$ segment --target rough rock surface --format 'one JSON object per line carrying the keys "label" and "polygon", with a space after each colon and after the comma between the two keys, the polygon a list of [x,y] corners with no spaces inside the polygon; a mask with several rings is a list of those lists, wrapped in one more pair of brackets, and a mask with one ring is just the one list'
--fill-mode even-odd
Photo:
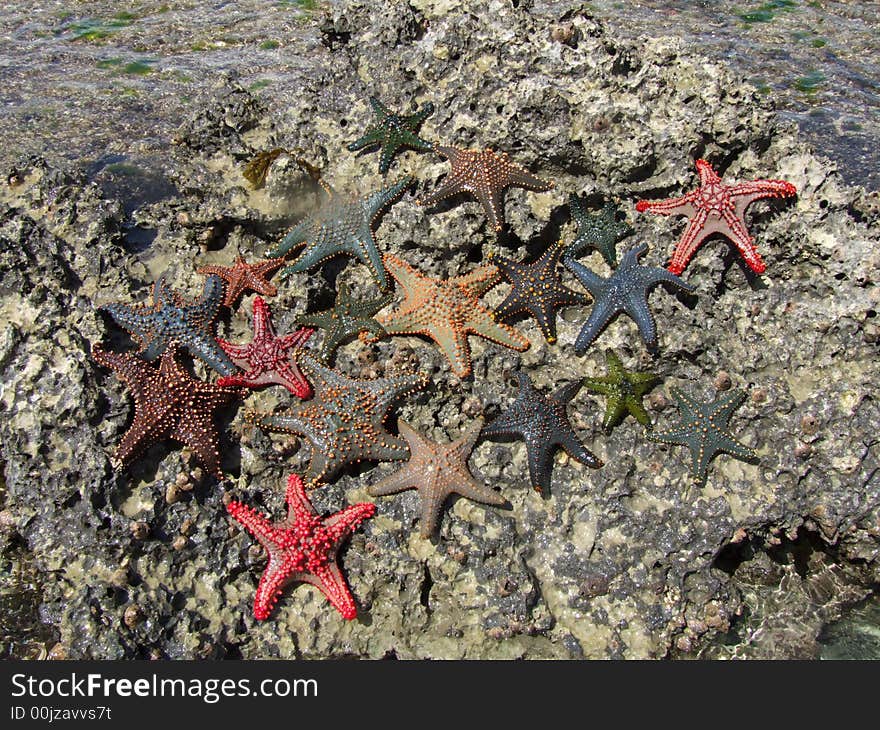
{"label": "rough rock surface", "polygon": [[[834,169],[777,122],[765,98],[720,67],[661,37],[635,44],[616,39],[584,8],[549,15],[528,3],[415,0],[336,5],[296,38],[301,56],[287,83],[298,93],[265,102],[226,78],[178,131],[163,179],[168,192],[135,208],[75,173],[29,158],[10,171],[0,196],[0,439],[5,483],[0,486],[3,571],[0,586],[6,653],[97,658],[331,657],[537,658],[705,656],[813,656],[818,630],[845,604],[866,596],[880,576],[880,499],[876,400],[880,258],[877,199],[842,184]],[[481,441],[470,461],[476,476],[497,487],[513,508],[504,511],[460,499],[449,505],[435,540],[418,538],[418,494],[378,499],[378,515],[355,534],[341,560],[361,609],[358,621],[345,622],[311,586],[287,589],[271,621],[256,623],[250,611],[263,557],[227,518],[223,504],[234,496],[281,516],[285,476],[304,465],[307,451],[279,437],[244,429],[240,412],[230,411],[223,440],[225,484],[209,478],[186,451],[155,447],[129,471],[114,473],[108,458],[131,419],[131,402],[120,383],[89,359],[91,343],[126,349],[131,341],[95,308],[108,301],[144,301],[156,276],[170,267],[172,285],[191,295],[202,286],[195,267],[206,262],[231,263],[237,252],[262,256],[320,193],[293,158],[315,165],[338,190],[361,192],[379,188],[375,155],[353,155],[344,149],[370,123],[369,95],[400,111],[431,100],[438,108],[421,129],[426,138],[462,146],[493,146],[557,186],[550,193],[506,192],[507,232],[496,241],[478,204],[464,199],[426,214],[408,194],[380,220],[379,246],[403,256],[431,275],[454,275],[485,260],[491,250],[522,259],[574,234],[564,200],[574,191],[596,205],[613,198],[649,249],[644,263],[663,264],[683,222],[635,213],[634,200],[676,195],[694,186],[694,158],[705,157],[728,178],[783,177],[799,189],[794,203],[756,203],[747,216],[769,272],[754,278],[721,239],[707,242],[683,276],[698,288],[696,298],[677,298],[659,288],[650,298],[660,328],[660,355],[652,365],[630,321],[614,322],[584,357],[575,357],[572,344],[589,308],[569,308],[559,321],[559,343],[548,345],[531,319],[517,324],[533,345],[522,355],[473,339],[474,379],[459,382],[432,343],[412,338],[345,346],[336,362],[347,373],[373,376],[418,367],[432,373],[432,387],[399,406],[397,414],[432,439],[449,440],[480,415],[494,417],[516,394],[512,374],[521,365],[542,389],[604,372],[604,347],[614,347],[629,367],[654,368],[665,380],[647,401],[658,428],[669,427],[675,412],[663,394],[673,384],[704,398],[731,384],[751,393],[731,422],[735,433],[761,455],[757,466],[719,456],[704,489],[688,489],[688,454],[649,442],[632,418],[606,436],[601,430],[602,402],[582,389],[569,411],[580,436],[607,463],[594,471],[559,456],[545,497],[529,489],[524,444]],[[375,295],[366,269],[343,260],[320,273],[296,274],[270,304],[278,332],[291,331],[295,314],[331,306],[336,276],[364,297]],[[320,512],[367,499],[366,488],[397,467],[355,468],[311,496]],[[389,175],[415,174],[421,191],[433,189],[449,167],[439,157],[408,152],[397,157]],[[262,190],[253,191],[240,172],[250,155],[279,145],[295,152],[275,159]],[[250,329],[250,296],[218,328],[227,339],[243,340]],[[266,409],[288,397],[274,390],[250,396],[247,405]],[[595,253],[587,262],[604,276],[608,268]],[[501,286],[486,298],[497,305],[508,290]]]}

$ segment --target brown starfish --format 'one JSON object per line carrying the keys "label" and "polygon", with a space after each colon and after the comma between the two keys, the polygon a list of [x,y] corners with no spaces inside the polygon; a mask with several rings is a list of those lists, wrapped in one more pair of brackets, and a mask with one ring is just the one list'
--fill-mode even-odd
{"label": "brown starfish", "polygon": [[219,435],[213,418],[218,410],[243,394],[239,389],[219,387],[211,383],[195,380],[176,360],[177,345],[172,343],[163,353],[158,369],[138,356],[128,353],[114,353],[95,346],[92,351],[93,358],[97,363],[114,371],[132,393],[135,405],[134,419],[116,451],[112,461],[117,468],[127,465],[151,445],[167,437],[184,443],[192,449],[206,469],[219,479],[223,478],[218,447]]}
{"label": "brown starfish", "polygon": [[464,275],[443,280],[428,277],[395,256],[387,253],[382,260],[386,269],[404,289],[405,299],[396,311],[375,318],[388,334],[420,334],[433,339],[440,347],[450,364],[452,371],[460,378],[467,378],[473,372],[468,335],[477,335],[519,352],[528,349],[529,341],[510,326],[496,322],[491,311],[479,302],[479,297],[497,284],[500,279],[498,268],[493,265],[482,266]]}
{"label": "brown starfish", "polygon": [[483,419],[478,419],[453,443],[441,444],[428,440],[403,421],[398,422],[400,433],[407,441],[411,454],[410,460],[401,469],[368,488],[367,493],[375,497],[393,494],[410,489],[417,489],[421,497],[421,537],[428,538],[436,529],[443,504],[451,494],[456,493],[474,501],[497,506],[505,505],[506,501],[499,493],[481,484],[474,479],[467,466],[467,460],[482,429]]}
{"label": "brown starfish", "polygon": [[554,187],[554,183],[540,179],[521,167],[511,162],[507,154],[503,152],[497,153],[490,148],[469,150],[456,147],[435,145],[434,150],[451,162],[451,171],[441,186],[430,195],[417,201],[419,205],[430,207],[447,198],[462,192],[471,193],[483,206],[493,228],[499,232],[504,226],[503,189],[512,186],[535,191],[545,191]]}
{"label": "brown starfish", "polygon": [[264,296],[275,296],[278,288],[267,280],[267,276],[280,267],[284,262],[284,258],[272,258],[249,265],[240,254],[231,268],[217,265],[206,265],[197,269],[197,273],[205,275],[217,275],[226,281],[226,289],[223,305],[230,308],[245,291],[254,291]]}

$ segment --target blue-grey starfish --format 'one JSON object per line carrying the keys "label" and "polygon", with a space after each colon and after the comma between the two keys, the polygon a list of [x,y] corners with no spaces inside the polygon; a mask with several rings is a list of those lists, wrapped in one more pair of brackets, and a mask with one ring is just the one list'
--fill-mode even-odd
{"label": "blue-grey starfish", "polygon": [[366,460],[386,461],[404,459],[410,454],[406,441],[387,432],[384,426],[387,411],[397,399],[426,385],[426,378],[418,374],[366,380],[353,379],[325,366],[308,354],[302,353],[298,359],[299,368],[314,388],[314,398],[294,404],[288,411],[278,414],[250,411],[245,412],[245,421],[270,431],[298,435],[307,439],[312,448],[310,462],[306,477],[312,483],[328,478],[344,466]]}
{"label": "blue-grey starfish", "polygon": [[398,115],[393,113],[375,97],[371,97],[369,101],[376,119],[363,136],[354,142],[347,145],[347,149],[354,152],[366,148],[381,147],[379,170],[382,175],[387,174],[394,156],[399,149],[407,148],[422,152],[431,151],[433,144],[418,136],[419,129],[424,121],[434,110],[434,105],[430,102],[423,104],[417,112],[411,115]]}
{"label": "blue-grey starfish", "polygon": [[746,396],[745,390],[735,389],[707,403],[699,402],[677,389],[671,387],[670,392],[677,403],[680,415],[680,424],[667,432],[648,431],[647,435],[650,440],[661,443],[687,446],[691,453],[691,476],[701,486],[706,482],[708,465],[717,453],[725,453],[743,461],[752,462],[757,460],[757,452],[737,441],[729,431],[729,421],[733,413],[742,403]]}
{"label": "blue-grey starfish", "polygon": [[110,304],[100,308],[109,313],[118,324],[129,332],[141,347],[141,355],[147,360],[154,360],[162,354],[171,342],[176,342],[224,376],[232,375],[236,371],[236,367],[219,345],[211,332],[212,326],[223,300],[224,288],[222,279],[216,275],[206,277],[201,298],[188,302],[166,284],[164,273],[154,284],[152,305],[130,305],[122,303]]}
{"label": "blue-grey starfish", "polygon": [[595,300],[590,316],[576,339],[575,352],[582,355],[606,326],[620,313],[624,313],[634,320],[648,349],[653,352],[657,350],[657,333],[655,320],[648,307],[647,297],[650,289],[660,283],[666,283],[688,293],[695,291],[693,287],[665,269],[640,265],[637,260],[646,252],[646,244],[642,243],[631,248],[625,252],[620,264],[609,278],[602,278],[583,265],[569,258],[564,259],[565,264],[588,290]]}
{"label": "blue-grey starfish", "polygon": [[327,183],[320,182],[328,197],[322,206],[314,213],[308,215],[290,231],[280,244],[270,253],[271,257],[284,256],[301,244],[305,244],[297,259],[281,271],[282,275],[303,272],[339,254],[345,254],[357,259],[367,266],[382,290],[388,290],[390,285],[373,233],[373,224],[378,215],[401,195],[414,181],[413,177],[405,176],[390,186],[360,198],[338,194]]}
{"label": "blue-grey starfish", "polygon": [[598,250],[610,267],[617,267],[616,245],[621,239],[633,233],[633,228],[617,219],[618,209],[614,203],[609,202],[596,214],[587,213],[583,203],[576,195],[570,194],[568,203],[572,216],[578,227],[575,239],[565,247],[565,255],[571,258],[577,258],[589,250]]}
{"label": "blue-grey starfish", "polygon": [[504,412],[483,428],[482,435],[491,438],[501,436],[519,436],[525,440],[531,482],[534,489],[539,492],[549,486],[554,452],[559,446],[574,459],[591,468],[600,468],[604,463],[579,441],[569,421],[566,411],[567,404],[574,398],[582,384],[581,379],[561,387],[548,397],[536,389],[528,375],[518,370],[516,374],[519,384],[519,391],[516,401]]}

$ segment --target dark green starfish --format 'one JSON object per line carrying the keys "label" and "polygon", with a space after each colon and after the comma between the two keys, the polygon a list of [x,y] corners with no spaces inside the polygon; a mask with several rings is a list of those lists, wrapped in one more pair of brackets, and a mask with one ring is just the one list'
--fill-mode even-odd
{"label": "dark green starfish", "polygon": [[564,262],[591,294],[595,301],[589,316],[575,342],[575,352],[581,356],[609,323],[623,312],[634,320],[649,351],[653,353],[657,350],[657,328],[647,300],[650,289],[661,283],[673,286],[682,291],[693,293],[694,287],[663,268],[645,266],[638,263],[638,259],[645,253],[647,246],[643,243],[634,246],[625,252],[619,265],[610,277],[603,278],[573,259],[565,257]]}
{"label": "dark green starfish", "polygon": [[155,283],[153,289],[153,300],[151,304],[133,305],[122,303],[111,303],[100,308],[109,313],[118,324],[129,332],[141,347],[141,356],[147,360],[154,360],[164,353],[169,344],[176,341],[193,355],[203,361],[222,375],[229,376],[236,372],[236,367],[217,342],[212,332],[213,324],[223,300],[224,288],[222,279],[215,275],[208,276],[204,282],[202,296],[189,302],[168,286],[163,273]]}
{"label": "dark green starfish", "polygon": [[598,213],[592,214],[587,212],[582,201],[572,193],[567,200],[573,220],[577,223],[578,229],[575,239],[565,247],[565,255],[576,259],[589,250],[597,250],[611,267],[617,267],[616,243],[634,232],[631,227],[617,219],[618,209],[614,203],[608,202]]}
{"label": "dark green starfish", "polygon": [[373,379],[352,379],[337,371],[324,366],[309,354],[303,353],[298,358],[298,366],[315,391],[311,400],[294,403],[288,411],[281,413],[246,411],[244,417],[247,422],[270,431],[300,435],[311,444],[311,456],[306,478],[312,485],[331,476],[344,466],[365,460],[380,461],[406,459],[410,452],[406,441],[387,432],[384,425],[387,412],[396,400],[424,386],[428,380],[420,374]]}
{"label": "dark green starfish", "polygon": [[398,115],[393,113],[375,97],[371,97],[369,101],[376,119],[361,138],[347,145],[347,149],[352,152],[367,148],[381,147],[379,170],[382,175],[387,174],[394,155],[401,149],[407,148],[426,153],[432,149],[432,144],[418,136],[419,129],[424,121],[434,110],[434,105],[430,102],[423,104],[417,112],[411,115]]}
{"label": "dark green starfish", "polygon": [[518,371],[519,392],[515,402],[504,412],[483,428],[482,435],[490,438],[501,436],[519,436],[525,440],[531,482],[534,489],[540,493],[549,486],[554,452],[558,446],[580,463],[592,468],[600,468],[604,463],[581,443],[570,424],[566,411],[567,406],[577,393],[582,384],[581,379],[561,387],[548,396],[537,390],[527,374]]}
{"label": "dark green starfish", "polygon": [[588,390],[607,397],[607,403],[602,425],[606,432],[621,422],[627,413],[632,414],[640,424],[650,428],[650,418],[642,403],[642,397],[659,382],[659,377],[652,372],[637,372],[626,370],[621,361],[613,351],[606,350],[607,375],[596,378],[585,378],[584,383]]}
{"label": "dark green starfish", "polygon": [[368,332],[376,338],[382,338],[386,333],[385,329],[372,317],[381,309],[390,304],[393,299],[393,292],[378,298],[360,302],[349,296],[347,284],[339,283],[338,292],[333,308],[318,313],[302,315],[296,318],[296,323],[303,326],[322,328],[325,332],[319,356],[324,363],[329,363],[336,351],[341,345],[363,332]]}
{"label": "dark green starfish", "polygon": [[513,288],[504,301],[494,310],[497,319],[504,320],[517,313],[525,311],[532,315],[539,325],[544,336],[549,343],[556,343],[556,313],[559,308],[570,305],[587,304],[589,300],[586,296],[562,285],[557,270],[558,263],[563,252],[563,247],[558,243],[549,247],[539,259],[529,264],[522,264],[510,260],[492,257],[491,262],[497,266],[503,278],[509,282]]}
{"label": "dark green starfish", "polygon": [[378,215],[399,197],[414,181],[413,177],[405,176],[390,186],[360,198],[340,195],[324,182],[319,181],[329,197],[316,212],[308,215],[292,229],[269,256],[273,257],[284,256],[301,244],[306,244],[294,262],[282,270],[282,275],[303,272],[339,254],[345,254],[357,259],[367,266],[382,290],[388,290],[390,285],[373,233],[373,225]]}
{"label": "dark green starfish", "polygon": [[691,450],[691,477],[701,486],[706,482],[708,465],[717,453],[725,453],[743,461],[754,462],[758,458],[755,451],[736,440],[729,430],[729,421],[733,413],[742,403],[746,396],[745,390],[735,389],[707,403],[698,402],[678,389],[673,388],[669,391],[677,403],[680,415],[679,426],[666,432],[648,431],[648,438],[654,442],[686,446]]}

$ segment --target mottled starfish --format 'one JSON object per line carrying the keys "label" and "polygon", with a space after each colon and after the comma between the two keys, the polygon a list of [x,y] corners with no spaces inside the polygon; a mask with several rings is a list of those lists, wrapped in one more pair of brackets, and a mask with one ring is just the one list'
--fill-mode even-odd
{"label": "mottled starfish", "polygon": [[659,381],[659,377],[652,372],[636,372],[625,369],[621,361],[613,351],[606,350],[606,361],[608,369],[607,375],[595,378],[585,378],[584,383],[588,390],[607,397],[606,408],[602,425],[607,432],[620,423],[628,412],[642,425],[650,428],[650,418],[642,403],[642,399]]}
{"label": "mottled starfish", "polygon": [[369,333],[375,338],[381,338],[386,334],[384,329],[374,318],[374,314],[392,302],[393,297],[391,293],[366,301],[358,301],[351,297],[346,283],[339,283],[338,292],[333,308],[317,313],[298,316],[295,321],[301,325],[324,329],[324,335],[319,357],[324,363],[329,363],[340,346],[361,333]]}
{"label": "mottled starfish", "polygon": [[598,251],[610,267],[617,267],[616,243],[625,237],[633,233],[633,229],[628,225],[617,218],[619,211],[615,203],[609,202],[597,213],[592,214],[587,212],[581,199],[572,193],[567,200],[572,216],[578,227],[575,239],[565,247],[565,256],[572,258],[578,258],[586,252],[592,250]]}
{"label": "mottled starfish", "polygon": [[421,517],[420,534],[422,538],[429,538],[436,530],[444,503],[451,494],[457,494],[481,503],[499,506],[506,504],[506,500],[497,492],[477,482],[468,469],[467,460],[480,434],[483,424],[483,419],[478,419],[453,443],[440,444],[427,439],[403,421],[398,422],[400,432],[409,444],[411,458],[402,468],[368,488],[367,493],[375,497],[393,494],[410,489],[417,489],[421,498]]}
{"label": "mottled starfish", "polygon": [[512,186],[534,191],[546,191],[554,187],[554,183],[538,178],[523,168],[511,162],[507,154],[503,152],[497,153],[490,148],[469,150],[456,147],[435,145],[435,151],[451,162],[451,170],[443,184],[431,194],[417,201],[420,206],[431,207],[445,199],[463,192],[471,193],[483,206],[490,223],[495,231],[502,230],[504,223],[503,194],[504,189]]}
{"label": "mottled starfish", "polygon": [[434,105],[430,102],[424,103],[416,113],[409,115],[398,115],[393,113],[375,97],[371,97],[369,101],[376,119],[363,136],[346,146],[348,150],[353,152],[366,148],[381,147],[379,163],[379,172],[383,175],[388,173],[393,158],[399,150],[406,148],[421,152],[426,152],[432,150],[433,144],[418,136],[419,129],[427,117],[433,113]]}
{"label": "mottled starfish", "polygon": [[529,264],[519,263],[506,259],[493,257],[490,261],[497,266],[502,277],[512,285],[512,290],[494,312],[498,319],[505,320],[520,312],[528,312],[536,321],[549,344],[556,342],[556,318],[557,310],[565,306],[586,304],[589,300],[586,296],[563,286],[557,271],[557,266],[564,248],[558,243],[549,247],[539,259]]}
{"label": "mottled starfish", "polygon": [[226,283],[226,290],[223,305],[229,308],[247,291],[253,291],[265,296],[275,296],[277,292],[277,287],[268,281],[267,277],[284,263],[284,259],[279,257],[257,262],[249,265],[240,254],[231,268],[217,265],[206,265],[197,269],[197,273],[205,275],[215,275],[221,277]]}
{"label": "mottled starfish", "polygon": [[733,184],[725,184],[706,160],[698,159],[696,165],[700,180],[700,186],[680,198],[652,201],[644,200],[637,202],[636,209],[640,212],[647,211],[664,215],[686,215],[689,221],[682,237],[675,248],[668,267],[673,274],[681,274],[698,248],[711,234],[720,233],[732,241],[751,270],[758,274],[764,273],[766,267],[746,227],[744,217],[745,210],[753,201],[764,198],[776,198],[796,195],[796,187],[787,181],[761,179]]}
{"label": "mottled starfish", "polygon": [[309,398],[312,393],[310,386],[296,364],[295,355],[313,333],[312,329],[305,328],[279,338],[275,333],[270,312],[263,299],[257,295],[253,302],[253,337],[250,343],[243,345],[236,345],[218,337],[218,342],[236,365],[246,371],[218,379],[218,386],[241,386],[256,388],[272,384],[281,385],[299,398]]}
{"label": "mottled starfish", "polygon": [[285,520],[275,523],[242,502],[232,501],[226,506],[229,514],[246,528],[267,551],[269,560],[257,588],[254,604],[254,618],[264,620],[269,617],[284,587],[294,582],[306,582],[318,588],[346,620],[353,620],[357,614],[355,602],[338,563],[338,553],[341,543],[366,520],[374,516],[376,509],[372,503],[357,503],[324,518],[319,515],[309,500],[301,478],[293,473],[288,479],[286,495],[288,514]]}
{"label": "mottled starfish", "polygon": [[590,468],[600,468],[604,463],[582,444],[575,433],[566,413],[567,404],[575,397],[583,382],[579,380],[561,387],[548,397],[536,389],[528,375],[520,371],[516,373],[519,384],[519,392],[512,406],[483,428],[482,435],[491,438],[506,436],[517,436],[523,438],[526,445],[530,477],[533,488],[540,493],[550,485],[553,453],[559,446],[574,459]]}
{"label": "mottled starfish", "polygon": [[294,262],[281,271],[283,275],[303,272],[339,254],[345,254],[355,258],[366,265],[382,290],[388,290],[389,283],[373,233],[374,222],[381,212],[399,198],[414,181],[414,177],[406,176],[391,185],[361,198],[346,196],[337,193],[323,181],[319,181],[328,197],[324,204],[314,213],[308,215],[293,228],[270,255],[282,257],[301,244],[306,244]]}
{"label": "mottled starfish", "polygon": [[380,461],[405,459],[409,452],[405,441],[388,433],[384,426],[386,415],[394,401],[426,385],[426,377],[418,374],[368,380],[353,379],[324,366],[309,354],[303,352],[299,358],[300,367],[316,393],[312,400],[294,404],[288,411],[276,414],[251,411],[245,413],[245,421],[270,431],[298,435],[308,440],[311,446],[311,457],[306,477],[312,485],[331,476],[344,466],[365,460]]}
{"label": "mottled starfish", "polygon": [[443,280],[428,277],[395,256],[387,253],[383,260],[389,272],[404,290],[405,299],[395,311],[376,318],[388,334],[418,334],[434,339],[448,360],[452,371],[460,378],[467,378],[473,372],[468,335],[476,335],[518,351],[529,348],[529,342],[513,328],[495,321],[490,310],[480,303],[479,298],[499,282],[498,268],[493,265],[481,266],[467,274]]}
{"label": "mottled starfish", "polygon": [[631,248],[625,252],[618,267],[608,279],[600,277],[582,264],[571,259],[564,259],[565,264],[589,291],[595,301],[589,317],[575,341],[575,352],[582,355],[607,325],[622,312],[634,320],[649,351],[655,352],[657,348],[657,332],[655,320],[648,307],[647,297],[650,289],[661,282],[690,293],[695,288],[664,268],[643,266],[637,260],[645,253],[647,246],[643,243]]}
{"label": "mottled starfish", "polygon": [[744,401],[746,393],[739,389],[734,389],[710,402],[702,403],[688,396],[678,389],[671,388],[670,392],[677,404],[681,421],[676,428],[663,432],[649,431],[647,435],[650,440],[661,443],[687,446],[690,450],[692,459],[690,472],[694,481],[700,485],[705,484],[709,464],[717,453],[725,453],[743,461],[754,462],[758,458],[755,451],[739,442],[729,431],[729,421],[733,413]]}
{"label": "mottled starfish", "polygon": [[100,308],[109,313],[118,324],[131,333],[141,347],[141,355],[148,360],[153,360],[164,352],[170,343],[176,341],[194,356],[202,360],[222,375],[230,375],[235,372],[235,366],[216,342],[211,329],[222,302],[223,282],[217,275],[208,276],[204,283],[202,297],[189,303],[168,286],[163,273],[153,287],[153,305],[131,305],[120,303],[110,304]]}
{"label": "mottled starfish", "polygon": [[92,353],[94,360],[101,365],[112,370],[131,392],[134,400],[135,412],[133,421],[116,450],[112,461],[117,468],[126,466],[153,444],[168,438],[179,441],[192,449],[204,468],[219,479],[223,479],[218,448],[219,436],[214,420],[217,411],[243,395],[239,389],[221,387],[194,379],[177,361],[177,347],[173,345],[165,350],[157,367],[130,353],[113,353],[94,346]]}

